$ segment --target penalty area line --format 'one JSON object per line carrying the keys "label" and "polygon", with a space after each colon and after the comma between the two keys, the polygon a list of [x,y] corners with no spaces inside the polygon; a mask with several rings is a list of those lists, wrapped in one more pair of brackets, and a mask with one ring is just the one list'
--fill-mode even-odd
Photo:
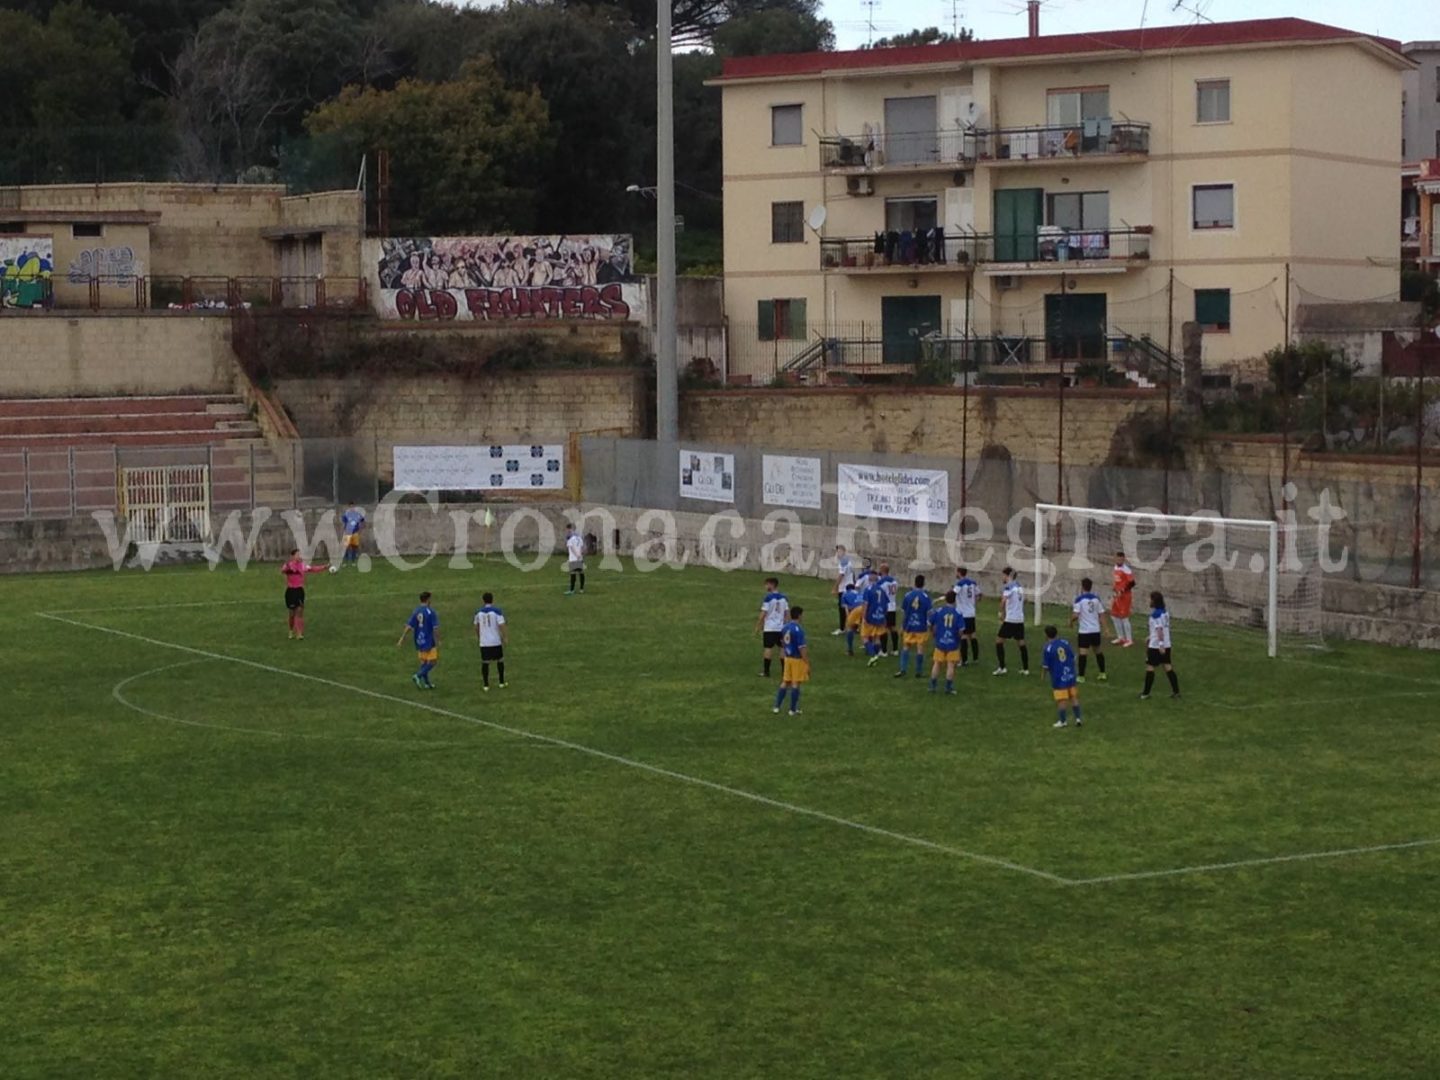
{"label": "penalty area line", "polygon": [[832,814],[618,755],[576,742],[474,717],[435,705],[226,654],[170,642],[119,629],[91,624],[50,613],[38,613],[42,618],[81,629],[94,631],[202,658],[227,662],[362,695],[369,698],[412,707],[423,711],[558,748],[761,805],[915,847],[1037,878],[1058,885],[1076,884],[1075,880],[998,857],[974,852]]}
{"label": "penalty area line", "polygon": [[1076,886],[1085,886],[1154,879],[1287,863],[1310,861],[1419,848],[1440,845],[1440,837],[1394,843],[1254,858],[1158,870],[1121,873],[1071,880],[1067,883]]}

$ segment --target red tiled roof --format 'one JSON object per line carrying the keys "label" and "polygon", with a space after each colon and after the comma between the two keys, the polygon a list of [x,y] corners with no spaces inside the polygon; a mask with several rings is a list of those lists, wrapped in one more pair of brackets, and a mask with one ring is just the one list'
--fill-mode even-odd
{"label": "red tiled roof", "polygon": [[1179,48],[1220,48],[1259,44],[1368,40],[1394,52],[1403,61],[1400,42],[1295,18],[1277,18],[1019,38],[906,47],[727,58],[724,62],[722,80],[806,75],[873,68],[950,63],[974,63],[1005,59],[1122,51],[1164,51]]}

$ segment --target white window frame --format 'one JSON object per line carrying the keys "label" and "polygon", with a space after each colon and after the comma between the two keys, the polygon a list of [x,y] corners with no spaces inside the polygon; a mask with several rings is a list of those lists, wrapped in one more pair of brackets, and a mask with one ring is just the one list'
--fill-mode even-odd
{"label": "white window frame", "polygon": [[[1217,179],[1191,183],[1189,187],[1188,214],[1189,229],[1192,234],[1208,235],[1215,234],[1233,234],[1239,231],[1239,207],[1238,186],[1234,180]],[[1231,189],[1232,219],[1230,226],[1219,226],[1197,227],[1195,223],[1195,191],[1200,188],[1227,187]]]}
{"label": "white window frame", "polygon": [[[1224,125],[1232,123],[1233,117],[1233,83],[1229,77],[1217,77],[1197,78],[1194,83],[1195,88],[1194,101],[1194,123],[1199,126],[1209,126]],[[1202,88],[1208,84],[1212,85],[1224,83],[1226,90],[1226,115],[1224,119],[1207,120],[1200,117],[1200,97]]]}
{"label": "white window frame", "polygon": [[[802,148],[805,144],[804,113],[804,102],[781,102],[769,105],[771,122],[770,127],[771,141],[769,145],[773,148],[789,149]],[[799,138],[797,142],[779,143],[775,141],[775,110],[780,109],[790,109],[791,107],[800,111],[800,117]]]}

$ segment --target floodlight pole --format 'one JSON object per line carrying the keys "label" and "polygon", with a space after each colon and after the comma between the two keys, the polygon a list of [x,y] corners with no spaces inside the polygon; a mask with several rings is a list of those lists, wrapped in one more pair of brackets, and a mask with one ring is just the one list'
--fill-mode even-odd
{"label": "floodlight pole", "polygon": [[677,308],[674,149],[672,30],[672,0],[657,0],[657,165],[656,188],[657,230],[657,274],[655,332],[656,371],[656,440],[664,445],[678,442]]}

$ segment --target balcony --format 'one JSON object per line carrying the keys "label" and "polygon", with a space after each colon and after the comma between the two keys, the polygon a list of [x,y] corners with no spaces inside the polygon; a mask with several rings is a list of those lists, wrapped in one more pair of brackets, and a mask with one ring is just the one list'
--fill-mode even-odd
{"label": "balcony", "polygon": [[972,166],[983,146],[982,136],[975,132],[953,129],[947,131],[864,133],[857,135],[824,136],[820,140],[821,168],[838,174],[907,173],[934,171],[951,171]]}
{"label": "balcony", "polygon": [[1117,122],[1104,118],[1084,121],[1080,126],[1051,126],[1000,128],[981,133],[978,148],[982,163],[988,165],[1048,164],[1072,164],[1077,161],[1140,160],[1149,154],[1150,126],[1143,123]]}
{"label": "balcony", "polygon": [[972,272],[976,264],[989,258],[992,245],[989,235],[969,234],[948,236],[932,229],[929,233],[897,232],[891,231],[853,238],[821,238],[821,270],[831,273],[854,275],[900,274],[913,276],[924,273]]}
{"label": "balcony", "polygon": [[1072,230],[1051,226],[1043,226],[1033,233],[996,236],[985,270],[987,274],[1019,275],[1068,274],[1097,274],[1120,273],[1149,259],[1152,228],[1148,226],[1102,230],[1082,229]]}

